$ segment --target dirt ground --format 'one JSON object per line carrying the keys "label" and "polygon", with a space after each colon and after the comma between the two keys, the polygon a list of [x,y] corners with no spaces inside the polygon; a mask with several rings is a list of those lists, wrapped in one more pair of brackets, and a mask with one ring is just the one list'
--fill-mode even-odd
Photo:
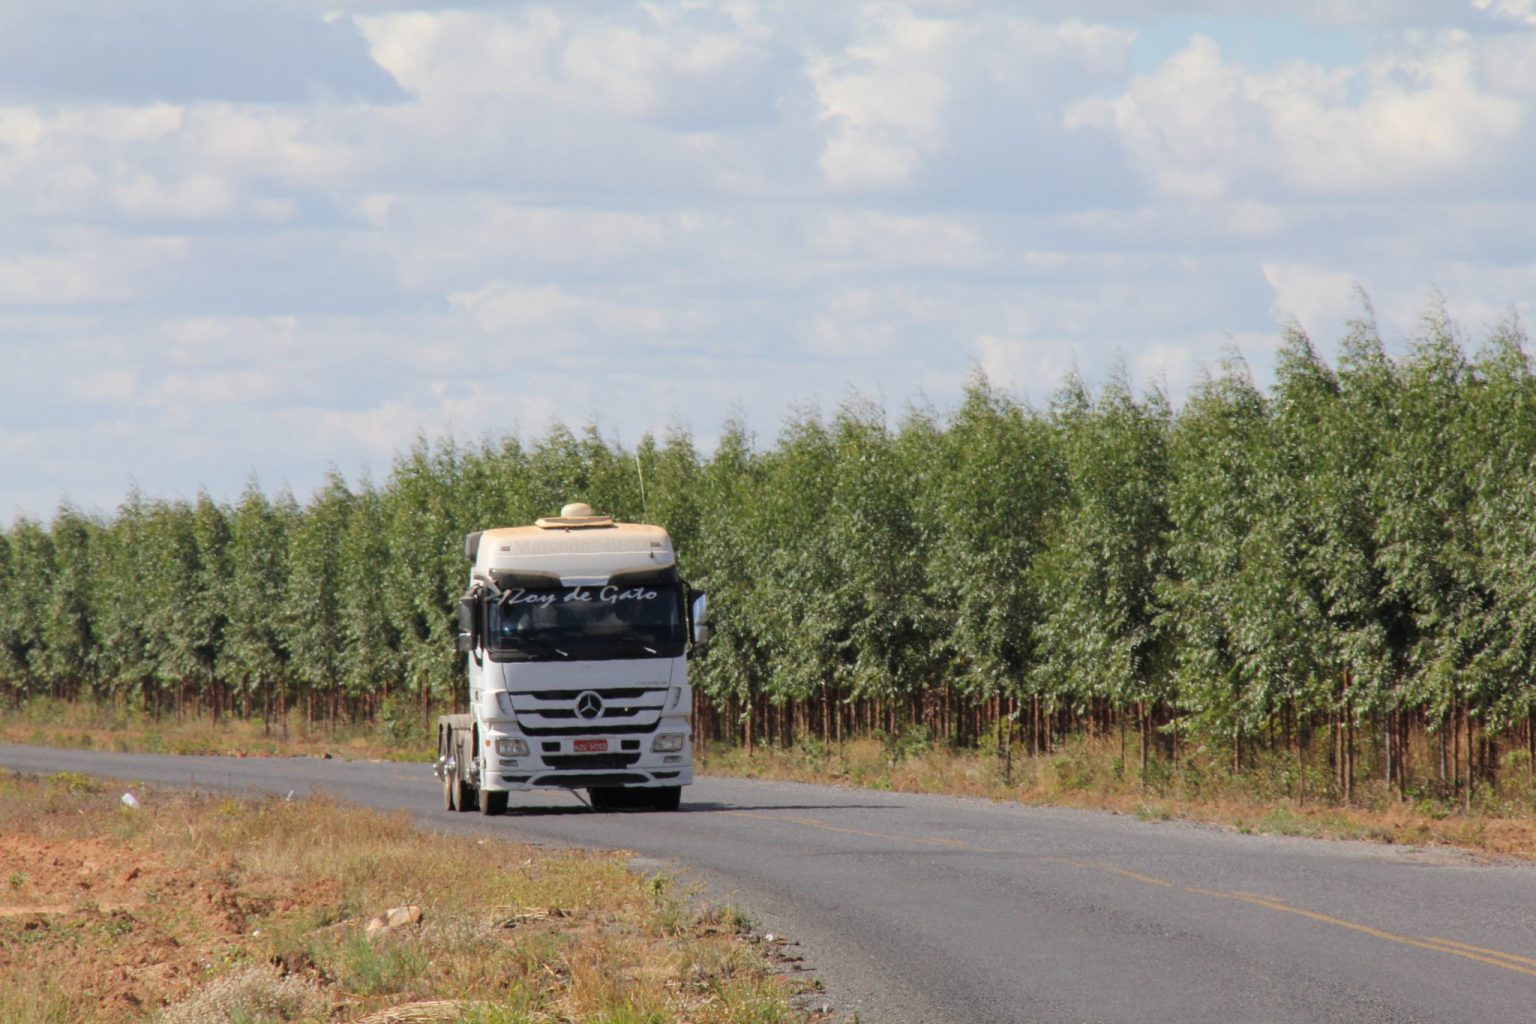
{"label": "dirt ground", "polygon": [[328,897],[330,893],[256,892],[236,887],[231,863],[214,862],[197,869],[174,869],[141,850],[125,856],[123,847],[98,839],[46,838],[11,833],[0,844],[0,958],[0,976],[30,975],[55,982],[111,1016],[113,1007],[129,1020],[192,989],[203,979],[240,957],[253,919]]}
{"label": "dirt ground", "polygon": [[808,1002],[817,988],[793,960],[755,940],[746,917],[729,907],[703,906],[665,875],[636,875],[624,854],[553,850],[471,836],[453,837],[417,829],[403,813],[385,814],[320,798],[244,800],[135,786],[132,801],[84,776],[64,771],[43,779],[0,772],[0,1024],[226,1024],[230,1021],[410,1021],[504,1020],[641,1022],[806,1021],[823,1019]]}

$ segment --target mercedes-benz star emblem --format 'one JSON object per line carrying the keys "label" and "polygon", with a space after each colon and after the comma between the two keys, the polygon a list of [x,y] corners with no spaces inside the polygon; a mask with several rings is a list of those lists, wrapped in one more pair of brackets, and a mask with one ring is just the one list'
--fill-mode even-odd
{"label": "mercedes-benz star emblem", "polygon": [[599,695],[592,691],[584,691],[577,697],[575,706],[576,714],[583,719],[591,720],[599,718],[603,712],[603,703]]}

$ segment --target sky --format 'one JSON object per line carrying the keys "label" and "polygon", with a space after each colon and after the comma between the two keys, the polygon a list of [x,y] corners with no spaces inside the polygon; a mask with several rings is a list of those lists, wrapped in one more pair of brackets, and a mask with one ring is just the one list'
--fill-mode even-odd
{"label": "sky", "polygon": [[1442,301],[1472,346],[1511,312],[1531,323],[1536,291],[1536,0],[1057,0],[396,2],[392,0],[3,0],[0,4],[0,522],[51,517],[62,502],[109,516],[133,486],[154,497],[235,499],[249,482],[309,499],[328,470],[381,480],[415,438],[518,436],[534,442],[558,422],[633,446],[645,433],[687,428],[706,453],[729,421],[742,421],[766,447],[794,411],[870,397],[897,419],[910,407],[952,408],[973,373],[1038,406],[1074,371],[1092,385],[1119,372],[1178,401],[1233,350],[1267,386],[1282,329],[1300,325],[1328,358],[1367,294],[1390,350],[1406,352],[1427,309]]}

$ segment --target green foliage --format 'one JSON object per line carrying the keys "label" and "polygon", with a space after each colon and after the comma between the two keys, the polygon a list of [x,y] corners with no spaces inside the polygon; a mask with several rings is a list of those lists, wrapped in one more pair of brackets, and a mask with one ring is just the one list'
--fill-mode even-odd
{"label": "green foliage", "polygon": [[100,784],[89,776],[82,773],[70,771],[62,771],[50,775],[47,780],[50,785],[60,791],[73,796],[82,796],[94,794],[101,790]]}
{"label": "green foliage", "polygon": [[[715,638],[692,672],[714,732],[814,743],[853,728],[989,744],[1004,753],[1026,728],[1032,751],[1077,730],[1140,728],[1147,749],[1192,742],[1256,767],[1274,752],[1273,776],[1299,795],[1375,776],[1408,793],[1403,721],[1460,752],[1448,781],[1458,792],[1528,768],[1495,763],[1536,707],[1536,385],[1519,321],[1499,322],[1472,356],[1438,303],[1398,359],[1388,355],[1365,302],[1331,367],[1296,327],[1282,337],[1273,389],[1262,391],[1236,356],[1220,362],[1177,411],[1161,393],[1136,394],[1122,369],[1096,391],[1070,376],[1043,412],[1016,400],[976,373],[955,410],[908,409],[901,417],[856,394],[831,413],[796,408],[770,446],[731,422],[708,454],[679,426],[628,448],[596,427],[555,426],[538,438],[418,439],[379,484],[330,475],[307,503],[265,495],[253,480],[235,506],[129,496],[110,519],[89,518],[64,502],[49,525],[22,518],[0,534],[0,688],[10,700],[93,695],[130,707],[161,709],[169,698],[217,701],[379,716],[402,743],[418,743],[423,707],[459,698],[463,667],[452,642],[455,600],[466,582],[461,539],[470,530],[531,520],[573,499],[672,531],[689,582],[710,592]],[[1119,771],[1157,791],[1170,777],[1146,758]],[[1369,757],[1338,760],[1362,741]]]}

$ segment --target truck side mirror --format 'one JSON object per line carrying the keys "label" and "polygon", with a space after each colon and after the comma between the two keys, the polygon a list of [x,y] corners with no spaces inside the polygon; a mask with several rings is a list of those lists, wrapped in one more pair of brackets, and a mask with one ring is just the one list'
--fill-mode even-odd
{"label": "truck side mirror", "polygon": [[708,620],[708,605],[707,594],[703,592],[693,592],[691,611],[692,629],[692,640],[697,646],[707,643],[712,632]]}
{"label": "truck side mirror", "polygon": [[458,600],[458,628],[456,643],[459,653],[467,653],[475,649],[480,639],[478,597],[473,594],[466,594]]}

